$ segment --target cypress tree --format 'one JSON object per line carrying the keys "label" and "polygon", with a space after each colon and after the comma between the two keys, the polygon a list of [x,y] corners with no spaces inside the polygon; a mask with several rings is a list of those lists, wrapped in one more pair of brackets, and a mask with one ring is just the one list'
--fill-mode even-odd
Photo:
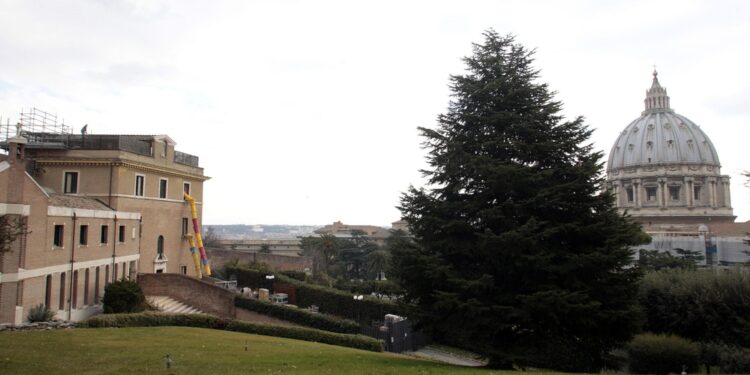
{"label": "cypress tree", "polygon": [[513,36],[501,36],[491,29],[484,33],[484,44],[473,44],[473,55],[465,58],[466,73],[450,77],[452,96],[447,112],[438,116],[436,129],[420,128],[428,154],[429,169],[423,171],[429,182],[427,190],[411,188],[402,196],[400,208],[415,241],[402,243],[393,250],[394,274],[406,292],[405,298],[416,306],[411,315],[437,340],[474,350],[489,357],[491,367],[506,367],[516,365],[582,371],[600,370],[610,350],[628,341],[638,326],[636,294],[639,271],[631,265],[631,247],[648,239],[638,226],[616,211],[612,196],[604,189],[602,153],[593,150],[589,140],[592,132],[579,117],[568,121],[560,114],[562,105],[544,83],[537,82],[539,72],[533,68],[533,53],[514,41]]}

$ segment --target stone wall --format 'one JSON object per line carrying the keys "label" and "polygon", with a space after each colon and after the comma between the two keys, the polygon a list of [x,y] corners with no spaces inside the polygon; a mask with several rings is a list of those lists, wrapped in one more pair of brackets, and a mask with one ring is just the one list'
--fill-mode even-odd
{"label": "stone wall", "polygon": [[273,269],[283,271],[291,270],[296,271],[311,271],[313,267],[312,257],[300,256],[290,256],[252,252],[248,252],[215,248],[207,248],[206,251],[211,262],[212,268],[219,269],[225,264],[236,260],[240,263],[265,263]]}
{"label": "stone wall", "polygon": [[138,274],[138,282],[145,295],[162,296],[167,296],[201,310],[204,312],[226,318],[235,318],[236,313],[234,303],[235,293],[215,285],[210,282],[179,274],[160,273],[162,274]]}

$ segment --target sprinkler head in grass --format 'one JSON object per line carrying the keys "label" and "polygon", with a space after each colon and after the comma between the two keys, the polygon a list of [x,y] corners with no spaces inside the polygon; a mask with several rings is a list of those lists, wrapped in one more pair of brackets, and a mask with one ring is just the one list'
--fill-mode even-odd
{"label": "sprinkler head in grass", "polygon": [[172,361],[170,353],[167,353],[164,357],[164,358],[166,369],[170,369],[171,367]]}

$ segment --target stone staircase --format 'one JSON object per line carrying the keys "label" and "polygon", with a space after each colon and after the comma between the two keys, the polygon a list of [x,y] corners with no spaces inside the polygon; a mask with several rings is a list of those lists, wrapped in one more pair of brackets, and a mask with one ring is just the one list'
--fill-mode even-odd
{"label": "stone staircase", "polygon": [[150,304],[161,312],[177,314],[192,314],[203,313],[198,309],[193,307],[185,304],[167,296],[147,296],[147,299]]}

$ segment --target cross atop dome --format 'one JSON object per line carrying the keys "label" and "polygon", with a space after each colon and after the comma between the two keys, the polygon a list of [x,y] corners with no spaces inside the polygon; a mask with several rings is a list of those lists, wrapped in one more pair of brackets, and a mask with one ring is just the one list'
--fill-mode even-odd
{"label": "cross atop dome", "polygon": [[645,109],[644,113],[671,111],[669,102],[671,101],[667,94],[667,90],[661,86],[658,80],[658,73],[655,67],[654,69],[653,74],[653,79],[651,88],[647,91],[647,95],[644,101],[645,105]]}

